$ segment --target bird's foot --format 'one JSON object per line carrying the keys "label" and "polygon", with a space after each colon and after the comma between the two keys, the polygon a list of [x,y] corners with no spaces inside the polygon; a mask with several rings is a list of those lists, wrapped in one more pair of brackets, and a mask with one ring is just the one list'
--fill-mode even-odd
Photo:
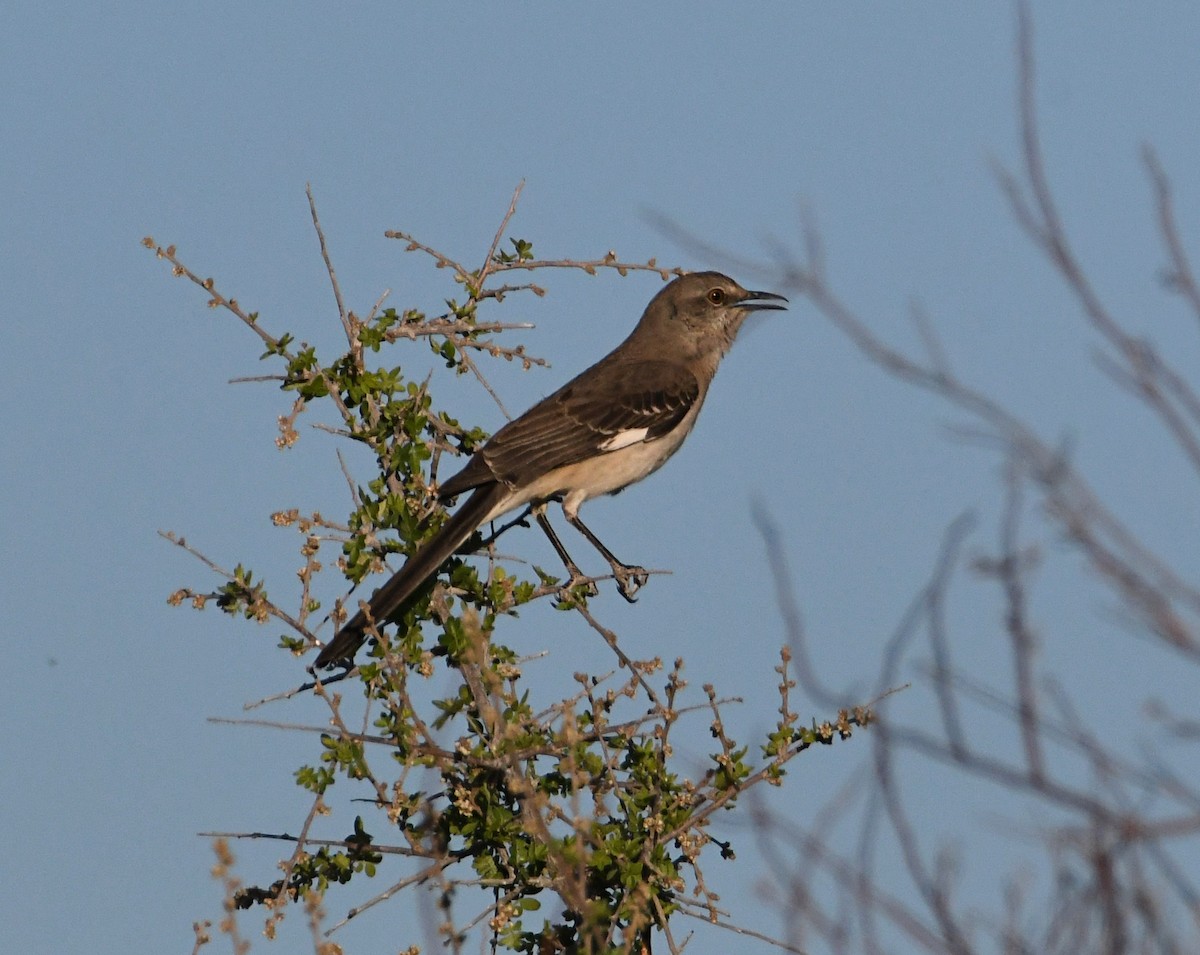
{"label": "bird's foot", "polygon": [[620,563],[613,563],[612,569],[620,594],[630,603],[636,602],[637,598],[636,593],[648,582],[649,573],[645,568],[638,566],[625,565]]}
{"label": "bird's foot", "polygon": [[598,595],[599,589],[594,580],[586,575],[576,566],[571,565],[567,567],[570,577],[562,586],[561,591],[572,595],[581,587],[585,597],[593,597]]}

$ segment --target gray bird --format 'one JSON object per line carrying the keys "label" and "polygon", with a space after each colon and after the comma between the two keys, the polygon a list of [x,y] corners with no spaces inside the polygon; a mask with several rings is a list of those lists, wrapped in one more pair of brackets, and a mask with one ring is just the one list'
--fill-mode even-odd
{"label": "gray bird", "polygon": [[631,335],[608,355],[498,431],[472,457],[464,468],[437,489],[440,500],[472,492],[459,509],[369,600],[369,617],[361,608],[322,649],[313,666],[317,668],[350,663],[367,636],[369,620],[379,625],[395,616],[420,587],[484,524],[520,507],[530,505],[575,582],[583,577],[545,519],[543,507],[550,500],[560,500],[564,516],[607,558],[622,595],[631,602],[648,577],[645,569],[621,563],[579,519],[579,508],[590,498],[617,492],[655,472],[676,452],[692,429],[719,364],[746,317],[755,310],[785,309],[783,295],[746,289],[718,272],[697,272],[673,280],[652,299]]}

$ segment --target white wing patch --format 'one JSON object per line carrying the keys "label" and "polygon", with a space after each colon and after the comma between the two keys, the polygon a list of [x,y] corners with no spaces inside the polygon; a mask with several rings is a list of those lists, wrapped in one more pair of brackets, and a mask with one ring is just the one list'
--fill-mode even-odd
{"label": "white wing patch", "polygon": [[644,427],[620,431],[614,434],[600,445],[600,450],[606,452],[616,451],[644,441],[650,429]]}

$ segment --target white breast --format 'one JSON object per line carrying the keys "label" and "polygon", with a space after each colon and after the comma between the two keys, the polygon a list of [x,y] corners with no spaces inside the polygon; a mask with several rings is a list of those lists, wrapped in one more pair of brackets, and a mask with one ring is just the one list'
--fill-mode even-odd
{"label": "white breast", "polygon": [[693,426],[702,402],[698,401],[670,433],[658,439],[646,441],[647,429],[631,429],[614,434],[602,446],[603,452],[590,459],[553,470],[537,479],[505,501],[485,520],[491,520],[520,506],[562,495],[564,512],[573,516],[583,502],[594,497],[611,494],[643,479],[661,467],[679,447]]}

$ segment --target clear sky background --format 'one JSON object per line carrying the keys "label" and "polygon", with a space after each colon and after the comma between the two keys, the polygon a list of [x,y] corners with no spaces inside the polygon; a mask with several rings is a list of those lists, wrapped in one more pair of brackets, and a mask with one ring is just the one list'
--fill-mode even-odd
{"label": "clear sky background", "polygon": [[[833,283],[881,336],[912,346],[909,303],[922,303],[959,372],[1030,418],[1050,440],[1070,439],[1078,461],[1146,537],[1197,579],[1196,487],[1137,408],[1090,361],[1095,345],[1070,297],[1018,231],[997,186],[991,163],[1016,164],[1014,9],[1007,3],[519,4],[16,4],[0,32],[0,351],[7,374],[1,495],[5,565],[0,620],[8,667],[0,761],[0,922],[8,951],[190,951],[192,921],[220,916],[206,830],[298,830],[307,802],[290,773],[316,753],[311,736],[208,723],[300,681],[304,664],[275,649],[277,630],[165,605],[177,586],[212,587],[207,570],[155,534],[174,529],[221,563],[247,562],[285,594],[299,565],[294,532],[272,529],[267,515],[285,506],[346,512],[333,438],[306,428],[293,452],[274,449],[275,419],[289,403],[269,386],[225,383],[261,372],[257,340],[139,245],[150,234],[281,332],[333,349],[341,333],[303,195],[311,182],[347,303],[361,314],[389,287],[393,306],[434,309],[454,291],[448,277],[382,234],[400,228],[453,255],[479,264],[517,183],[527,184],[512,230],[545,257],[621,256],[705,269],[730,264],[680,247],[654,223],[663,215],[704,241],[765,261],[769,240],[798,250],[801,207],[821,226]],[[969,507],[981,516],[968,553],[994,548],[1000,472],[994,453],[953,440],[945,407],[884,377],[797,297],[793,309],[748,327],[725,363],[690,443],[651,481],[588,508],[589,523],[623,558],[675,572],[652,580],[634,607],[608,589],[592,607],[633,656],[685,656],[692,681],[747,700],[729,719],[738,732],[763,731],[774,719],[773,670],[784,634],[751,508],[756,499],[779,526],[820,671],[830,682],[868,692],[888,638],[931,569],[945,525]],[[1081,255],[1118,313],[1196,368],[1198,336],[1156,279],[1162,262],[1139,148],[1152,141],[1174,183],[1188,248],[1200,244],[1200,6],[1091,1],[1034,5],[1039,92],[1049,173]],[[1086,718],[1135,742],[1154,732],[1137,715],[1151,694],[1183,706],[1195,695],[1171,662],[1124,636],[1100,590],[1062,553],[1034,599],[1045,657],[1071,684]],[[522,339],[551,369],[493,371],[508,408],[519,411],[616,345],[661,283],[650,275],[542,275],[546,299],[510,302],[500,317],[537,323]],[[1015,807],[914,774],[909,795],[931,846],[943,837],[964,849],[963,889],[998,907],[997,871],[1024,859]],[[547,679],[611,662],[583,621],[546,610],[528,612],[510,640],[527,652],[548,648]],[[984,678],[998,665],[1003,626],[994,597],[964,576],[951,612],[961,665]],[[806,818],[869,756],[855,742],[803,758],[773,805]],[[736,920],[776,933],[782,922],[756,901],[757,862],[750,833],[738,830],[739,861],[710,867]],[[421,936],[414,907],[404,900],[370,912],[337,937],[351,952],[387,952]],[[503,418],[479,387],[465,378],[441,400],[493,431]],[[268,883],[279,846],[237,844],[241,876]],[[257,713],[283,722],[315,721],[321,711],[302,699]],[[505,548],[551,566],[539,533],[515,533]],[[326,899],[335,916],[373,891],[366,883]],[[702,930],[690,952],[729,952],[730,938]],[[931,702],[920,684],[898,702],[916,720]],[[396,359],[416,371],[432,363],[420,347]],[[690,742],[698,760],[711,746],[701,719]],[[296,911],[286,950],[308,945]],[[328,604],[340,592],[329,574],[319,590]]]}

